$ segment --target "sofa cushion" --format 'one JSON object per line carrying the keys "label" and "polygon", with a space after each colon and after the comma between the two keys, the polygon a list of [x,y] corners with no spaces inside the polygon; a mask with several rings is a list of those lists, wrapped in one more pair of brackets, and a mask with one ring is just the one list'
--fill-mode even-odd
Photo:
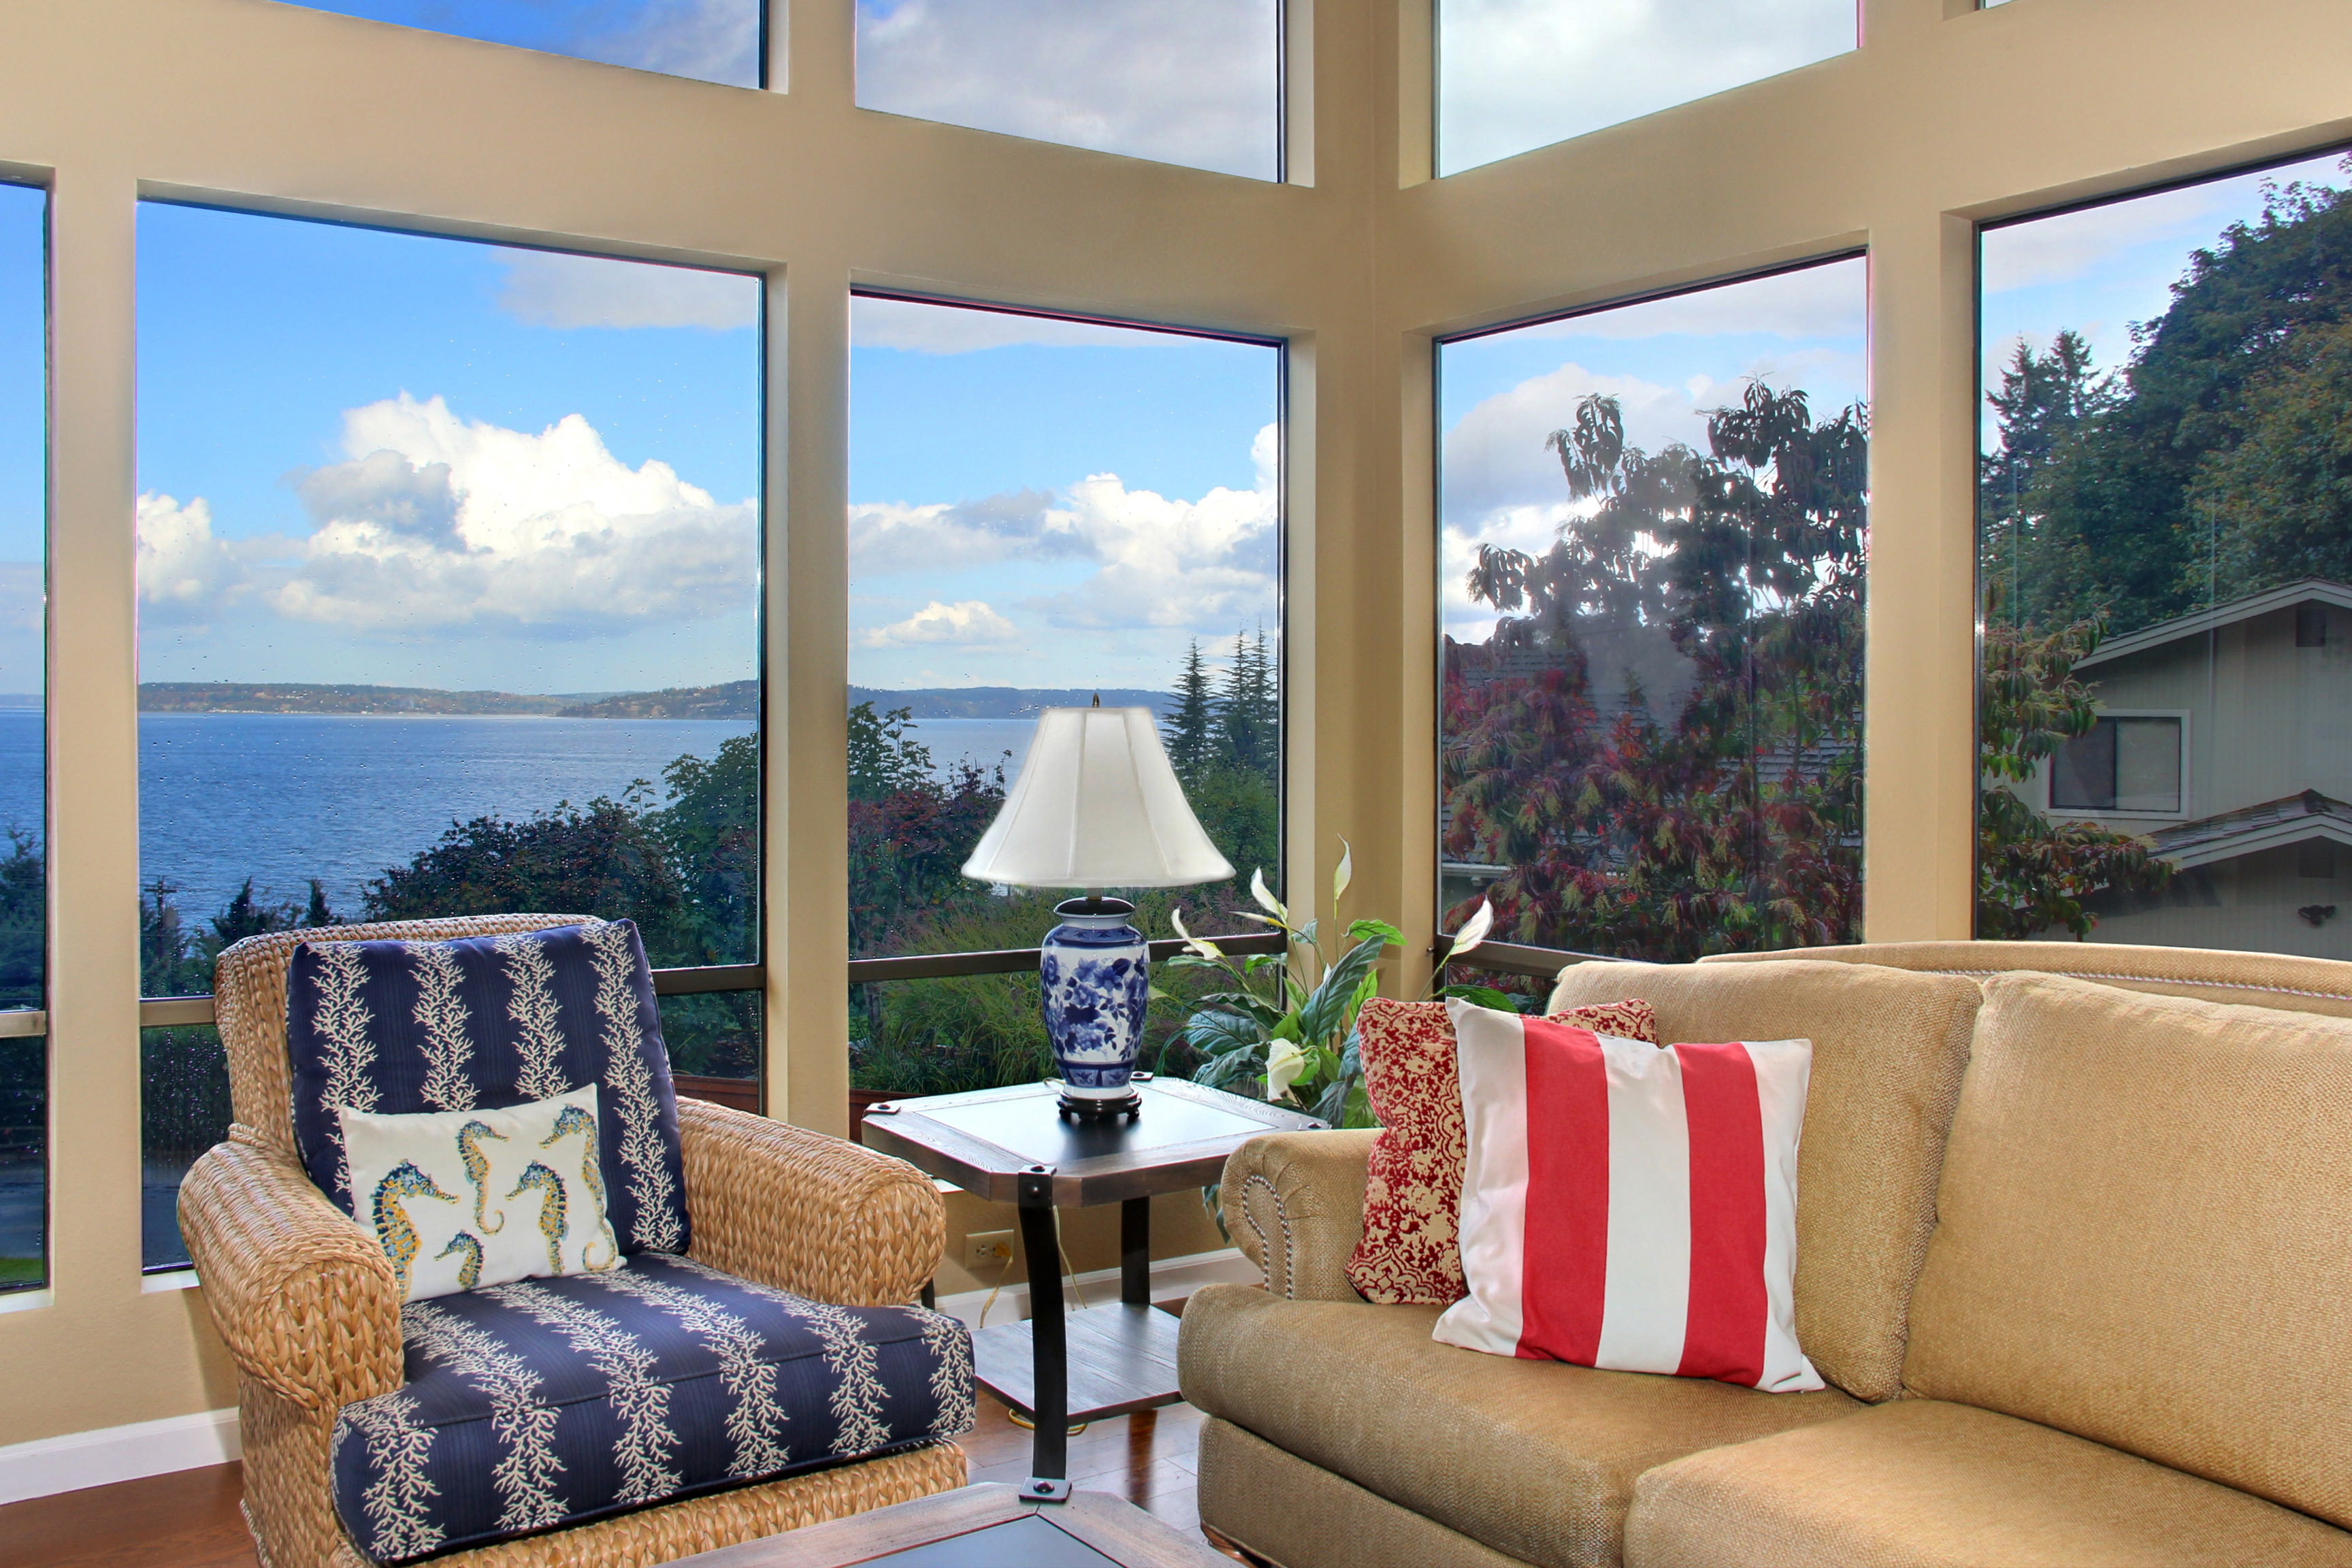
{"label": "sofa cushion", "polygon": [[647,962],[633,921],[597,921],[520,933],[434,942],[391,940],[302,943],[289,963],[287,1047],[290,1064],[292,1116],[299,1158],[314,1182],[348,1213],[353,1211],[338,1113],[341,1106],[383,1115],[506,1107],[549,1098],[586,1084],[600,1086],[598,1142],[609,1218],[625,1255],[648,1249],[683,1253],[689,1241],[674,1091]]}
{"label": "sofa cushion", "polygon": [[2345,1288],[2352,1199],[2352,1021],[2128,992],[2080,980],[2020,973],[1984,981],[1985,1004],[1942,1178],[1939,1224],[1913,1303],[1907,1387],[2053,1426],[2250,1491],[2342,1525],[2352,1525],[2352,1468],[2344,1464],[2344,1434],[2352,1428],[2352,1293]]}
{"label": "sofa cushion", "polygon": [[1973,979],[1815,961],[1790,960],[1754,964],[1654,965],[1590,962],[1563,970],[1552,1008],[1642,997],[1653,1003],[1662,1040],[1811,1038],[1813,1061],[1798,1172],[1795,1325],[1806,1354],[1824,1379],[1859,1398],[1879,1402],[1899,1392],[1907,1304],[1935,1219],[1936,1182],[1981,993]]}
{"label": "sofa cushion", "polygon": [[1908,1399],[1747,1444],[1699,1453],[1649,1471],[1639,1479],[1627,1529],[1625,1562],[1633,1568],[2097,1568],[2106,1565],[2262,1565],[2272,1568],[2352,1564],[2352,1535],[2260,1500],[2032,1423],[1963,1405]]}
{"label": "sofa cushion", "polygon": [[332,1488],[337,1512],[355,1543],[376,1562],[397,1563],[954,1435],[969,1430],[974,1417],[969,1332],[956,1320],[916,1308],[849,1308],[818,1303],[719,1273],[688,1259],[647,1252],[611,1272],[527,1280],[408,1305],[403,1312],[405,1385],[340,1411],[332,1440]]}
{"label": "sofa cushion", "polygon": [[1191,1403],[1362,1488],[1510,1556],[1549,1568],[1606,1568],[1618,1561],[1624,1512],[1640,1472],[1688,1453],[1839,1416],[1859,1407],[1837,1390],[1776,1395],[1712,1381],[1616,1372],[1486,1355],[1436,1342],[1430,1337],[1439,1307],[1278,1300],[1252,1286],[1209,1286],[1188,1300],[1181,1331],[1179,1377]]}
{"label": "sofa cushion", "polygon": [[[1466,1143],[1454,1028],[1444,1002],[1373,998],[1362,1005],[1357,1026],[1365,1090],[1380,1126],[1369,1162],[1362,1235],[1346,1268],[1347,1279],[1366,1300],[1383,1304],[1452,1303],[1466,1293],[1459,1245],[1462,1187]],[[1657,1045],[1654,1018],[1646,1004],[1576,1010],[1554,1019],[1574,1026]]]}

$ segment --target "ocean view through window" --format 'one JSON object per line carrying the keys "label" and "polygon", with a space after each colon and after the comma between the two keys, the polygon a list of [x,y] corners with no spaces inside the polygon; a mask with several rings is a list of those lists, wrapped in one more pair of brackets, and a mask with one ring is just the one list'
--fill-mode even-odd
{"label": "ocean view through window", "polygon": [[[142,994],[206,993],[215,954],[243,935],[353,921],[524,910],[635,919],[656,968],[752,963],[759,958],[760,280],[751,278],[147,202],[140,211],[140,784]],[[217,1034],[194,1026],[142,1030],[146,1264],[168,1268],[184,1258],[171,1206],[180,1174],[226,1128],[227,1089]],[[662,997],[663,1029],[679,1074],[753,1084],[759,1071],[759,994],[741,992]]]}
{"label": "ocean view through window", "polygon": [[1657,962],[1859,940],[1862,891],[1863,687],[1867,531],[1866,261],[1858,258],[1441,343],[1440,929],[1455,929],[1483,898],[1494,905],[1496,941]]}
{"label": "ocean view through window", "polygon": [[37,189],[0,183],[0,1292],[38,1288],[47,1282],[48,1043],[38,1028],[16,1029],[46,1007],[45,575],[47,521],[47,193]]}
{"label": "ocean view through window", "polygon": [[[1281,350],[1276,345],[864,295],[852,299],[848,900],[852,959],[1034,949],[1064,892],[987,887],[961,878],[961,868],[1002,804],[1042,707],[1102,704],[1150,708],[1193,812],[1238,875],[1225,885],[1132,893],[1147,937],[1170,939],[1179,907],[1196,931],[1244,932],[1250,873],[1281,887]],[[854,984],[850,1010],[852,1085],[869,1092],[932,1093],[1040,1079],[1050,1071],[1034,973],[964,974]],[[1184,1072],[1192,1061],[1180,1037],[1191,977],[1161,970],[1148,1026],[1144,1069]]]}
{"label": "ocean view through window", "polygon": [[1989,939],[2074,939],[2352,958],[2352,755],[2345,744],[2352,687],[2352,506],[2345,486],[2352,412],[2352,159],[2336,153],[2012,224],[1982,233],[1979,526],[1981,609],[1976,935]]}

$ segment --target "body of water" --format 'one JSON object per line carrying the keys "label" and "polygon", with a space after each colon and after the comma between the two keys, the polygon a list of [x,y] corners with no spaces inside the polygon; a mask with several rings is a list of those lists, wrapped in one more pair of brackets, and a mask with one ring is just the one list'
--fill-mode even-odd
{"label": "body of water", "polygon": [[1029,745],[1036,723],[1034,718],[1012,719],[946,719],[913,721],[907,725],[907,737],[929,749],[937,773],[944,776],[955,766],[966,761],[992,772],[1000,763],[1003,765],[1006,784],[1010,784]]}

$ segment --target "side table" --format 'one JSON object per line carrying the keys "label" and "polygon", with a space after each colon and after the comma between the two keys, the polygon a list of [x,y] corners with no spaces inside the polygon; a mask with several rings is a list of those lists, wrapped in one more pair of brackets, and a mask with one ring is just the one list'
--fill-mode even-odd
{"label": "side table", "polygon": [[[1270,1131],[1322,1128],[1326,1123],[1304,1114],[1178,1080],[1138,1074],[1140,1111],[1131,1119],[1105,1122],[1068,1121],[1057,1114],[1058,1087],[1047,1082],[905,1100],[869,1108],[864,1125],[866,1142],[988,1200],[1015,1204],[1029,1270],[1030,1319],[982,1330],[974,1341],[976,1382],[1034,1423],[1033,1475],[1023,1493],[1034,1500],[1066,1500],[1068,1425],[1176,1403],[1177,1321],[1149,1302],[1149,1199],[1154,1194],[1217,1182],[1229,1154],[1250,1138]],[[1066,1317],[1055,1209],[1121,1204],[1121,1300]]]}

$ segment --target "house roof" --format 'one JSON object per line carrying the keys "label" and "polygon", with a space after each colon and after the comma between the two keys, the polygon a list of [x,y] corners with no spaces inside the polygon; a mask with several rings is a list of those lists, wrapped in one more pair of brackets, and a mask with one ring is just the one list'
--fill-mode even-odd
{"label": "house roof", "polygon": [[2224,626],[2315,600],[2352,612],[2352,585],[2317,577],[2309,577],[2159,623],[2102,643],[2095,651],[2074,666],[2078,671],[2192,637],[2202,636]]}
{"label": "house roof", "polygon": [[2294,795],[2168,827],[2150,836],[2155,853],[2184,869],[2320,837],[2352,847],[2352,805],[2309,789]]}

